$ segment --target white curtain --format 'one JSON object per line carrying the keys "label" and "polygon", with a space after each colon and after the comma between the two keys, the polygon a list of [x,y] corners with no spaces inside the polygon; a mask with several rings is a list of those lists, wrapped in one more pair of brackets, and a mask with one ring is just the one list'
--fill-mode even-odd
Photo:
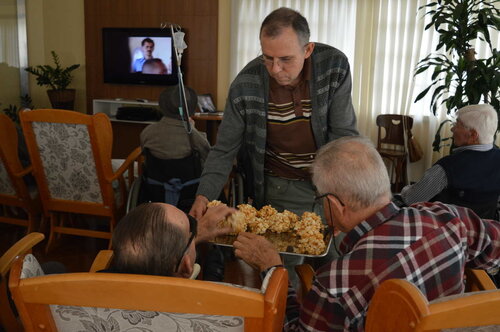
{"label": "white curtain", "polygon": [[290,7],[302,13],[308,20],[311,33],[311,40],[332,45],[343,51],[350,60],[354,54],[354,43],[351,39],[356,23],[356,6],[355,1],[346,0],[342,1],[316,0],[312,1],[302,0],[232,0],[231,5],[232,10],[231,19],[231,47],[230,80],[234,79],[236,75],[247,63],[261,53],[259,38],[260,25],[264,18],[272,11],[280,7]]}
{"label": "white curtain", "polygon": [[[448,151],[444,149],[439,153],[433,153],[431,145],[438,126],[446,117],[446,111],[442,111],[435,116],[429,111],[430,95],[414,104],[415,97],[431,82],[431,70],[413,77],[415,65],[428,54],[434,52],[438,37],[432,29],[423,31],[428,19],[419,8],[433,0],[256,0],[232,0],[232,4],[230,80],[232,80],[245,64],[260,53],[258,34],[262,20],[274,9],[284,6],[296,9],[304,15],[309,23],[311,31],[311,40],[329,44],[343,51],[349,57],[353,79],[353,102],[358,118],[358,128],[361,134],[370,137],[374,143],[377,139],[376,115],[388,113],[410,115],[415,119],[413,133],[423,147],[425,153],[422,160],[409,166],[409,179],[414,182],[421,177],[426,168]],[[476,47],[478,58],[489,56],[487,47]],[[495,48],[500,46],[500,34],[494,33],[492,39]],[[449,126],[446,126],[444,136],[449,136]]]}
{"label": "white curtain", "polygon": [[16,5],[15,1],[6,1],[2,0],[0,3],[0,64],[5,64],[11,67],[19,67],[19,55],[17,27]]}
{"label": "white curtain", "polygon": [[409,168],[409,180],[416,181],[432,163],[432,150],[431,145],[438,120],[434,117],[429,117],[427,100],[414,104],[415,91],[420,91],[430,80],[426,72],[417,77],[418,81],[413,78],[413,70],[418,61],[431,51],[433,47],[433,31],[424,31],[425,23],[417,9],[429,0],[392,1],[388,0],[373,0],[371,1],[358,1],[357,22],[361,22],[355,32],[355,55],[353,69],[353,101],[358,117],[358,128],[361,134],[368,136],[375,143],[377,139],[377,129],[375,122],[378,114],[398,114],[411,115],[414,119],[413,134],[424,148],[425,154],[421,161],[411,164]]}

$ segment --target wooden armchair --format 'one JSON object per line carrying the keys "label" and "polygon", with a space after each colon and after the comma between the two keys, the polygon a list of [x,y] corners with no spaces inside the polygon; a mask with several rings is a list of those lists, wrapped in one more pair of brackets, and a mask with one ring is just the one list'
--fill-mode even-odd
{"label": "wooden armchair", "polygon": [[[134,162],[141,155],[139,146],[132,152],[115,173],[112,168],[111,158],[112,140],[112,130],[109,118],[105,114],[88,115],[72,111],[45,109],[44,110],[24,111],[20,113],[21,122],[29,151],[45,214],[50,218],[50,233],[47,250],[53,242],[55,234],[59,233],[109,239],[116,223],[124,214],[128,194],[123,172],[128,171],[129,186],[132,182]],[[99,216],[109,218],[109,230],[93,230],[76,227],[72,224],[75,214]]]}
{"label": "wooden armchair", "polygon": [[494,290],[475,292],[440,298],[429,303],[419,289],[411,283],[402,279],[391,279],[383,282],[376,291],[369,306],[365,328],[366,332],[398,331],[402,332],[411,331],[439,331],[443,329],[458,329],[458,331],[473,331],[470,327],[482,327],[480,331],[498,331],[500,327],[500,290]]}
{"label": "wooden armchair", "polygon": [[108,269],[111,263],[114,253],[113,255],[113,250],[100,250],[98,254],[94,260],[92,264],[89,272],[96,272],[102,270]]}
{"label": "wooden armchair", "polygon": [[32,172],[32,166],[24,168],[19,160],[18,151],[18,134],[14,123],[4,114],[0,113],[0,216],[0,222],[23,226],[27,227],[27,233],[34,231],[37,226],[37,221],[42,219],[40,199],[36,187],[32,189],[32,194],[24,181],[24,177]]}
{"label": "wooden armchair", "polygon": [[[500,324],[500,294],[492,280],[484,270],[465,269],[466,284],[465,289],[467,295],[458,295],[447,298],[466,298],[455,303],[451,299],[443,298],[433,301],[432,307],[428,304],[427,300],[418,289],[406,280],[398,279],[387,280],[380,285],[372,299],[367,313],[365,331],[370,332],[403,331],[431,331],[460,326],[480,326],[492,324]],[[314,275],[314,269],[308,264],[302,264],[295,267],[300,283],[299,299],[303,298],[310,291]],[[460,318],[457,323],[441,322],[442,319],[451,320],[454,315],[462,315],[460,310],[474,316],[474,312],[488,306],[489,304],[493,305],[483,313],[480,318]],[[425,328],[415,328],[423,318],[431,323],[424,323]],[[492,292],[491,298],[477,291]],[[434,305],[442,301],[451,304]],[[496,316],[491,323],[486,324],[493,320],[487,315]],[[474,325],[456,325],[465,323]],[[484,324],[480,323],[484,316]],[[457,310],[454,314],[453,310]]]}
{"label": "wooden armchair", "polygon": [[253,291],[217,283],[179,278],[155,276],[102,273],[73,273],[25,278],[20,274],[30,269],[30,260],[20,257],[14,264],[10,274],[9,287],[26,331],[73,331],[95,328],[99,326],[118,331],[124,331],[130,329],[153,331],[220,331],[282,331],[288,284],[286,269],[278,268],[263,281],[263,289]]}
{"label": "wooden armchair", "polygon": [[0,325],[3,326],[6,332],[17,332],[22,330],[22,327],[11,307],[9,297],[8,299],[7,284],[7,276],[16,257],[30,253],[33,247],[44,239],[45,236],[41,233],[32,232],[25,236],[5,252],[0,258]]}
{"label": "wooden armchair", "polygon": [[[471,292],[488,290],[492,290],[496,289],[495,284],[484,270],[465,268],[465,292]],[[311,288],[313,280],[315,273],[314,269],[308,264],[303,264],[295,266],[295,271],[296,271],[300,281],[298,293],[299,299],[301,299],[308,293]]]}

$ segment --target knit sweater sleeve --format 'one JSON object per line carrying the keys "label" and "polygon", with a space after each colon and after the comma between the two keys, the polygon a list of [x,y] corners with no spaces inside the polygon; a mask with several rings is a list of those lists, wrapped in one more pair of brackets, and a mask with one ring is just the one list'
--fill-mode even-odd
{"label": "knit sweater sleeve", "polygon": [[356,117],[352,103],[352,81],[348,59],[341,51],[328,45],[317,43],[312,57],[313,65],[313,78],[311,88],[312,103],[314,111],[312,117],[312,123],[317,145],[320,147],[328,142],[344,136],[358,135]]}
{"label": "knit sweater sleeve", "polygon": [[339,80],[333,83],[337,84],[337,87],[329,103],[328,116],[328,141],[330,141],[345,136],[359,135],[357,128],[357,123],[351,95],[352,89],[352,81],[349,64],[346,57],[342,65],[344,71],[343,75],[339,75]]}
{"label": "knit sweater sleeve", "polygon": [[212,148],[206,160],[197,193],[197,195],[202,195],[206,197],[210,200],[216,199],[219,195],[228,179],[230,173],[236,156],[238,152],[242,142],[245,125],[243,117],[236,109],[230,96],[227,101],[222,122],[218,130],[217,143]]}

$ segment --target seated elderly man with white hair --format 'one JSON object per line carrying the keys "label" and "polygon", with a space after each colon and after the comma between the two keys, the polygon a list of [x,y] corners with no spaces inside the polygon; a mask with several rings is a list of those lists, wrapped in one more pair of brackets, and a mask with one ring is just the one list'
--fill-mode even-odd
{"label": "seated elderly man with white hair", "polygon": [[400,196],[407,206],[417,202],[436,201],[453,204],[470,208],[482,218],[497,219],[496,212],[498,199],[500,194],[500,150],[493,145],[498,120],[496,111],[491,105],[485,104],[466,106],[457,111],[458,118],[452,129],[455,148],[450,155],[446,156],[439,160],[430,168],[426,171],[422,179],[415,184],[403,188]]}
{"label": "seated elderly man with white hair", "polygon": [[[386,279],[405,279],[418,287],[429,301],[440,297],[462,293],[464,289],[464,267],[487,269],[500,267],[500,222],[480,218],[470,209],[440,203],[418,203],[408,207],[399,207],[391,201],[390,181],[383,161],[371,142],[367,139],[352,136],[337,139],[322,147],[317,154],[312,166],[312,178],[318,192],[317,199],[323,201],[324,213],[329,225],[334,228],[334,233],[340,231],[346,234],[339,246],[342,255],[318,269],[309,292],[299,305],[293,288],[289,287],[284,331],[363,331],[366,312],[371,299],[378,286]],[[273,266],[281,264],[280,256],[272,244],[263,237],[250,233],[240,233],[234,244],[235,254],[263,273]]]}

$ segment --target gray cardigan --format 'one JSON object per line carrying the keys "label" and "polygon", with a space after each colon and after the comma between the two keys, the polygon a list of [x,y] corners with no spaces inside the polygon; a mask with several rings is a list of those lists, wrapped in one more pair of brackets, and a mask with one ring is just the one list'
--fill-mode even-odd
{"label": "gray cardigan", "polygon": [[[264,168],[269,88],[269,75],[264,65],[256,58],[246,65],[231,84],[222,122],[219,128],[216,144],[211,150],[205,164],[197,194],[206,196],[210,200],[217,199],[227,180],[233,166],[233,162],[240,148],[245,150],[249,157],[253,173],[254,197],[257,206],[262,207],[264,198]],[[356,120],[351,97],[351,89],[352,85],[349,64],[347,58],[341,51],[327,45],[316,43],[312,55],[312,74],[310,86],[311,101],[313,110],[311,120],[314,137],[318,148],[329,142],[342,136],[357,135]]]}

